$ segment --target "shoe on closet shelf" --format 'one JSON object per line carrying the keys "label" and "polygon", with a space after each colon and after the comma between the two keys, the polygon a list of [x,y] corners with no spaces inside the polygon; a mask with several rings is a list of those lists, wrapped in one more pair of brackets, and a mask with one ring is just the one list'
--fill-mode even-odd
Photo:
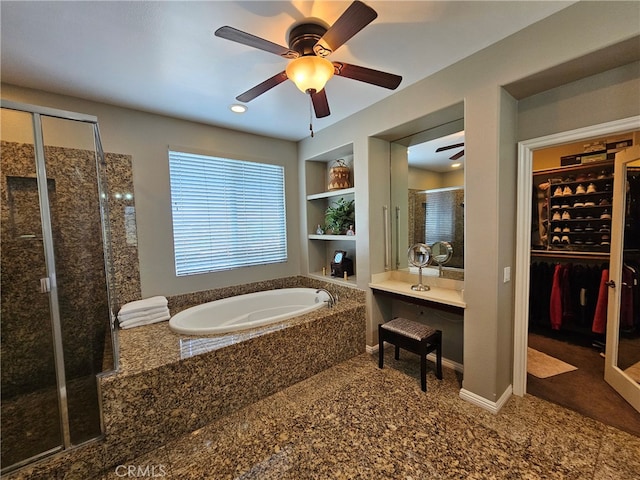
{"label": "shoe on closet shelf", "polygon": [[611,219],[611,212],[610,214],[609,210],[604,210],[602,214],[600,215],[600,219]]}
{"label": "shoe on closet shelf", "polygon": [[585,227],[585,232],[591,232],[595,231],[594,227],[590,224],[587,224]]}
{"label": "shoe on closet shelf", "polygon": [[562,195],[567,196],[573,195],[573,191],[572,190],[569,186],[565,186],[563,191],[562,194]]}
{"label": "shoe on closet shelf", "polygon": [[570,203],[565,201],[566,202],[563,202],[560,208],[562,209],[566,209],[571,208],[571,204]]}
{"label": "shoe on closet shelf", "polygon": [[561,243],[566,244],[570,244],[570,240],[568,236],[567,235],[563,235],[561,239]]}
{"label": "shoe on closet shelf", "polygon": [[559,244],[560,242],[560,237],[556,235],[552,237],[552,244]]}
{"label": "shoe on closet shelf", "polygon": [[552,220],[554,221],[558,221],[562,219],[560,212],[556,211],[553,215]]}
{"label": "shoe on closet shelf", "polygon": [[582,233],[584,230],[582,226],[580,225],[576,225],[573,230],[576,233]]}
{"label": "shoe on closet shelf", "polygon": [[581,184],[579,184],[576,188],[576,194],[585,194],[586,192],[585,187]]}
{"label": "shoe on closet shelf", "polygon": [[600,199],[599,206],[611,206],[611,200],[606,198]]}
{"label": "shoe on closet shelf", "polygon": [[571,233],[571,231],[570,227],[565,225],[562,229],[562,232],[565,233]]}
{"label": "shoe on closet shelf", "polygon": [[568,211],[564,211],[562,214],[561,219],[564,220],[570,220],[571,218],[571,216],[569,212]]}
{"label": "shoe on closet shelf", "polygon": [[561,233],[562,231],[562,230],[560,226],[556,226],[553,231],[555,233]]}
{"label": "shoe on closet shelf", "polygon": [[610,233],[610,230],[608,226],[602,226],[599,230],[599,232],[604,233]]}
{"label": "shoe on closet shelf", "polygon": [[564,195],[563,194],[563,192],[562,187],[558,186],[555,190],[553,196],[555,197]]}
{"label": "shoe on closet shelf", "polygon": [[595,202],[593,201],[587,201],[584,203],[584,207],[593,207],[595,206]]}
{"label": "shoe on closet shelf", "polygon": [[597,192],[596,187],[593,183],[590,183],[587,188],[586,193],[595,193]]}

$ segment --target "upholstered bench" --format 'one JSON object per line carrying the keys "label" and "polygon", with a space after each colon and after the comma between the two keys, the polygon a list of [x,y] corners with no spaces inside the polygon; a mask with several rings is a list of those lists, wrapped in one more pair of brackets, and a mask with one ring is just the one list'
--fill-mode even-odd
{"label": "upholstered bench", "polygon": [[426,356],[430,353],[436,351],[436,375],[438,379],[442,379],[442,351],[441,346],[442,332],[421,323],[404,318],[399,317],[387,322],[379,325],[379,368],[383,368],[384,354],[384,341],[395,344],[395,359],[399,360],[399,353],[400,347],[420,356],[421,374],[421,390],[426,392]]}

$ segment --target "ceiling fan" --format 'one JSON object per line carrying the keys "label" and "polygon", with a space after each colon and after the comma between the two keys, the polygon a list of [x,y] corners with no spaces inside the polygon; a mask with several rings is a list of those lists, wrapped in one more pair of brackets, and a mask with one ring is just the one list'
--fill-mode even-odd
{"label": "ceiling fan", "polygon": [[264,81],[236,97],[237,101],[248,102],[288,79],[292,80],[301,91],[310,95],[316,117],[321,118],[331,114],[324,86],[333,74],[393,90],[400,84],[402,77],[397,75],[341,62],[331,62],[325,58],[334,52],[377,17],[375,10],[359,1],[354,1],[329,29],[315,21],[308,21],[293,26],[289,33],[288,48],[229,26],[223,26],[215,31],[216,36],[275,54],[290,60],[285,70]]}
{"label": "ceiling fan", "polygon": [[[465,143],[455,143],[457,144],[453,144],[441,147],[436,149],[436,153],[452,149],[464,147],[464,144]],[[450,160],[454,161],[460,159],[463,155],[464,157],[465,152],[464,148],[463,149],[453,155],[453,156],[449,157]]]}

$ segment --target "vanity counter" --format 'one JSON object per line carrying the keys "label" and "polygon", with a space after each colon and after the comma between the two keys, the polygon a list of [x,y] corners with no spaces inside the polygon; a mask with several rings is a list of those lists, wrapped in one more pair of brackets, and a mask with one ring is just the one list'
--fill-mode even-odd
{"label": "vanity counter", "polygon": [[462,309],[467,308],[463,298],[463,289],[464,283],[461,281],[430,277],[425,277],[422,282],[431,288],[427,291],[415,291],[410,288],[419,282],[417,276],[407,272],[392,271],[379,274],[372,275],[372,281],[368,286],[374,290],[396,296],[407,297],[404,301],[420,303],[424,302],[445,305]]}

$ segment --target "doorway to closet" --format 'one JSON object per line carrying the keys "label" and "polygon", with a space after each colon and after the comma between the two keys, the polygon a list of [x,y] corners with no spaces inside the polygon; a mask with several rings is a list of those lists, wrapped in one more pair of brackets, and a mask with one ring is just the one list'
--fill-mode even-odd
{"label": "doorway to closet", "polygon": [[[621,429],[640,436],[640,415],[605,379],[608,282],[613,239],[612,224],[614,161],[615,154],[637,142],[640,120],[635,118],[525,142],[520,145],[519,201],[514,364],[514,394],[530,393]],[[633,274],[635,257],[626,253],[625,263],[635,277],[624,296],[635,299],[637,309],[622,315],[616,346],[617,366],[633,379],[634,371],[625,371],[640,361],[640,325],[638,319],[637,269]],[[637,245],[626,243],[624,252],[640,251]],[[635,226],[640,220],[628,217]]]}

